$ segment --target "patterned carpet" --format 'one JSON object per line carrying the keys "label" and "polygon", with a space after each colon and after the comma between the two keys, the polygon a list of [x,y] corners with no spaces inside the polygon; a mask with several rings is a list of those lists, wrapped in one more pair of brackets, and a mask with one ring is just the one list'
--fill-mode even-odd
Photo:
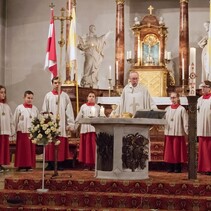
{"label": "patterned carpet", "polygon": [[149,171],[149,179],[143,180],[114,180],[96,179],[94,176],[94,171],[66,171],[60,172],[58,177],[52,178],[53,172],[47,172],[45,178],[45,188],[50,190],[46,193],[38,193],[37,191],[42,185],[41,180],[42,172],[37,170],[32,172],[22,173],[19,172],[14,175],[6,177],[5,182],[5,189],[0,191],[0,210],[60,210],[103,210],[107,211],[120,210],[176,210],[211,211],[211,176],[197,174],[197,180],[188,180],[187,173],[175,174],[171,174],[163,172]]}

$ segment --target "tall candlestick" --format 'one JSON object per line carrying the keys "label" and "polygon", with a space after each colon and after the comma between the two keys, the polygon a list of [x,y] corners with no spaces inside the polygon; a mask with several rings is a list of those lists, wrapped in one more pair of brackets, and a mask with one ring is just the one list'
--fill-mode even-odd
{"label": "tall candlestick", "polygon": [[118,61],[116,61],[116,80],[118,80]]}
{"label": "tall candlestick", "polygon": [[109,67],[109,79],[112,79],[111,72],[111,64]]}

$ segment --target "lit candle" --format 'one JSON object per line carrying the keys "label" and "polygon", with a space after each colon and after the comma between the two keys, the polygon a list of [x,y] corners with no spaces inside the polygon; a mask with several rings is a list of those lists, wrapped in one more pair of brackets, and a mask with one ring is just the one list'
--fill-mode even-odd
{"label": "lit candle", "polygon": [[185,73],[184,62],[184,58],[182,56],[182,80],[186,79],[185,78]]}
{"label": "lit candle", "polygon": [[91,107],[90,115],[91,117],[95,117],[95,110],[96,110],[94,106]]}
{"label": "lit candle", "polygon": [[116,80],[118,80],[118,61],[116,61]]}
{"label": "lit candle", "polygon": [[103,117],[105,116],[105,109],[102,105],[100,108],[100,116]]}
{"label": "lit candle", "polygon": [[112,79],[111,74],[111,64],[109,67],[109,79]]}

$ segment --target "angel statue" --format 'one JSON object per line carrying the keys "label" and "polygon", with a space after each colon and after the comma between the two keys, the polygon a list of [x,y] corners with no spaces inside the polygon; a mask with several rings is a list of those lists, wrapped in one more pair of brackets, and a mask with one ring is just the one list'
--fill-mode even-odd
{"label": "angel statue", "polygon": [[207,21],[204,23],[204,27],[205,29],[207,34],[198,42],[198,44],[202,49],[201,62],[202,60],[202,68],[201,81],[207,80],[211,80],[211,74],[209,69],[208,54],[208,49],[207,45],[208,41],[208,35],[210,23],[211,22]]}
{"label": "angel statue", "polygon": [[103,50],[106,43],[107,42],[105,42],[108,36],[111,32],[110,31],[107,33],[98,37],[95,33],[96,29],[95,25],[90,25],[89,28],[89,33],[84,37],[79,36],[79,40],[78,49],[84,52],[85,57],[84,66],[84,73],[80,84],[83,88],[84,87],[98,88],[98,76],[99,68],[101,64],[104,57]]}

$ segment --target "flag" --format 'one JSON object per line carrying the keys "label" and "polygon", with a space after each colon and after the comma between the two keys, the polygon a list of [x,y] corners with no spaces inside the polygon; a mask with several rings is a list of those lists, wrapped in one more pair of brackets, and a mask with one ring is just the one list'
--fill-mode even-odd
{"label": "flag", "polygon": [[54,12],[52,7],[51,9],[51,17],[49,29],[48,38],[46,53],[46,56],[44,69],[46,69],[48,68],[51,73],[52,73],[53,77],[57,76],[58,72],[57,71],[57,64],[56,47],[55,31],[54,18],[53,20]]}
{"label": "flag", "polygon": [[72,6],[71,9],[72,20],[71,20],[69,32],[67,44],[67,62],[69,65],[71,72],[71,79],[72,81],[74,77],[74,73],[76,72],[76,66],[77,52],[76,33],[76,15],[75,6]]}
{"label": "flag", "polygon": [[207,50],[208,54],[208,60],[207,58],[208,62],[208,74],[206,80],[211,80],[211,1],[210,4],[210,14],[209,21],[210,21],[209,25],[208,40],[207,46],[208,52]]}

